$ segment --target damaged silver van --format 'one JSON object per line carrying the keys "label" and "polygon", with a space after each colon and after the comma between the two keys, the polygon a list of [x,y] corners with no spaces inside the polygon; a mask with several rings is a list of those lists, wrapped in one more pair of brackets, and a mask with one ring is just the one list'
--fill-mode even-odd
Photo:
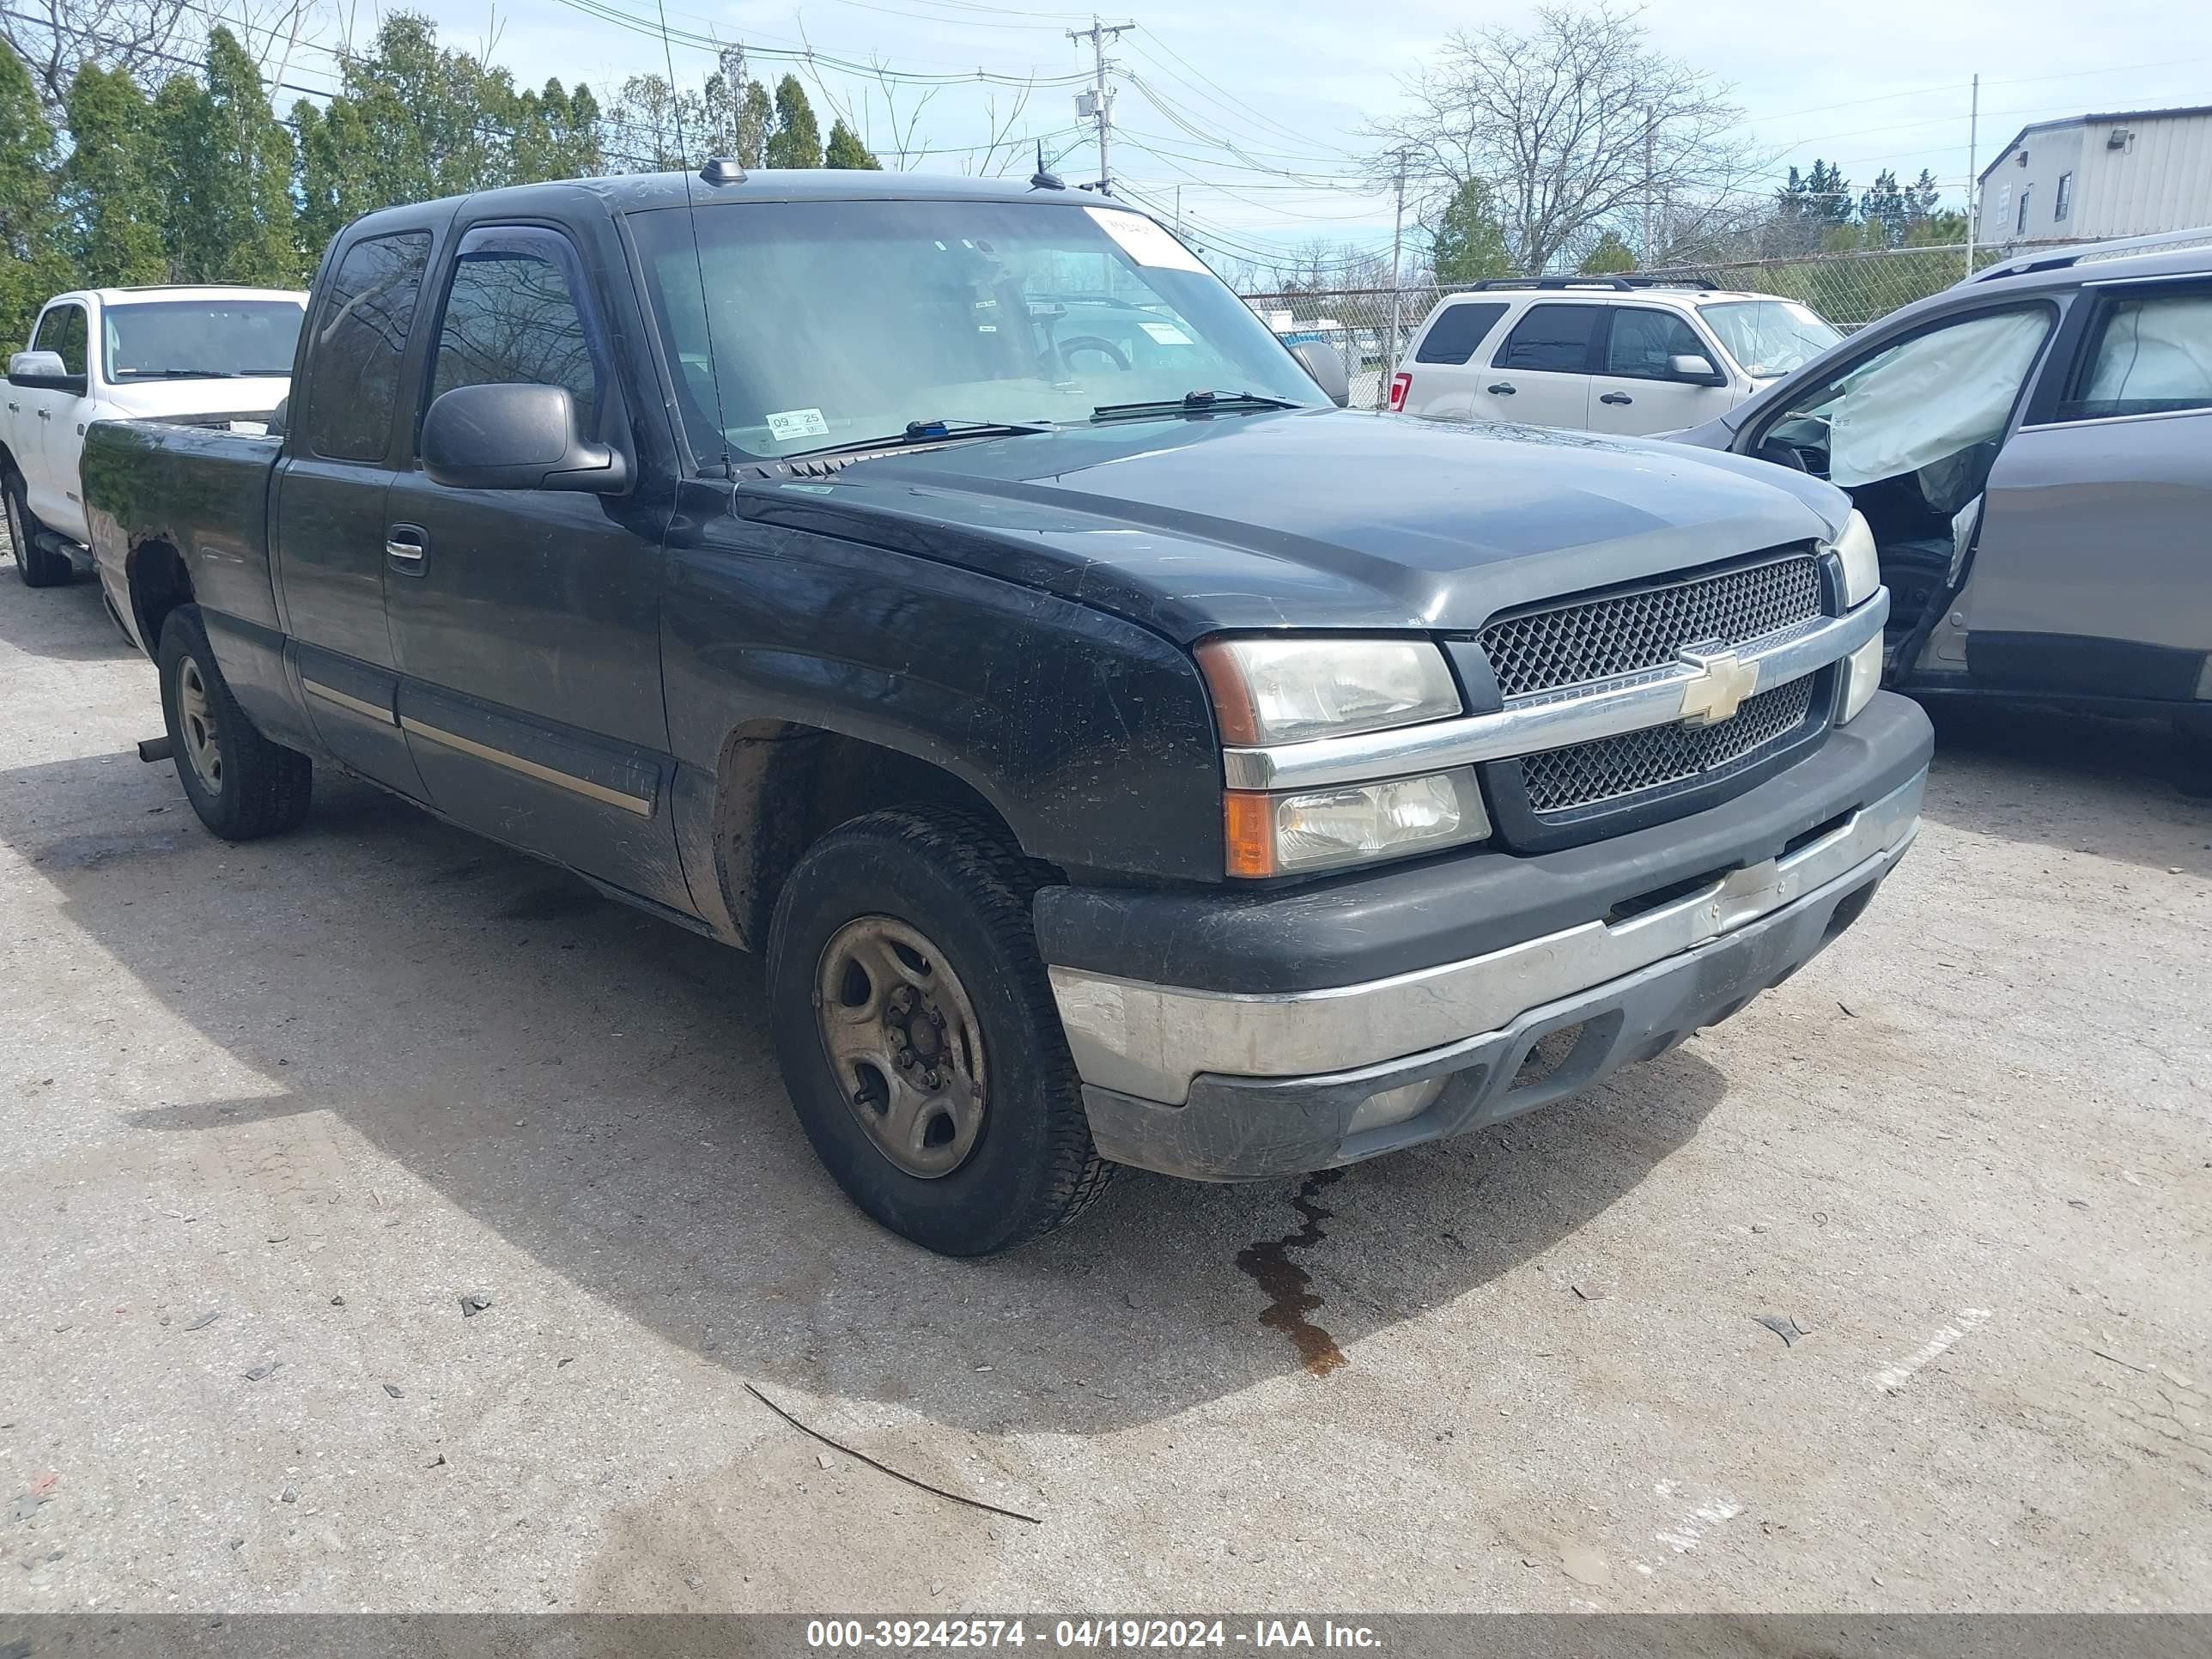
{"label": "damaged silver van", "polygon": [[1865,328],[1717,420],[1670,436],[1811,472],[1846,489],[1863,519],[1893,599],[1885,635],[1886,684],[1918,696],[1970,694],[2169,720],[2193,748],[2212,748],[2212,228],[2028,256],[1997,265]]}

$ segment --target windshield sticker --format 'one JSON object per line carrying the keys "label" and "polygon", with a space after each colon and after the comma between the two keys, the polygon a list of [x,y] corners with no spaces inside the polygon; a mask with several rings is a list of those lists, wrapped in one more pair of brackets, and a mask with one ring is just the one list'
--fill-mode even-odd
{"label": "windshield sticker", "polygon": [[1084,210],[1139,265],[1204,272],[1208,268],[1158,224],[1133,212],[1086,207]]}
{"label": "windshield sticker", "polygon": [[1189,337],[1177,327],[1168,324],[1145,321],[1139,325],[1155,343],[1164,345],[1188,345],[1193,343]]}
{"label": "windshield sticker", "polygon": [[766,422],[773,437],[780,442],[802,438],[827,436],[830,429],[818,407],[767,413]]}

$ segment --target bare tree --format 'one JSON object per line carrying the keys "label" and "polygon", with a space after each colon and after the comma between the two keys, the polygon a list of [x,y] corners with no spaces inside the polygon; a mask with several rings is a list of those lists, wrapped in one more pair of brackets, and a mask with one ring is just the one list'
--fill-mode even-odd
{"label": "bare tree", "polygon": [[24,0],[0,12],[0,39],[25,62],[49,113],[59,112],[81,63],[89,60],[124,70],[141,82],[154,83],[191,59],[188,51],[198,44],[198,8],[185,0]]}
{"label": "bare tree", "polygon": [[1526,30],[1498,27],[1453,33],[1429,67],[1407,82],[1407,112],[1375,130],[1392,160],[1401,149],[1432,195],[1447,194],[1473,179],[1490,185],[1516,263],[1536,273],[1591,243],[1608,227],[1640,247],[1648,210],[1656,253],[1662,224],[1691,227],[1704,210],[1737,200],[1755,171],[1753,159],[1737,135],[1741,112],[1705,74],[1650,51],[1636,14],[1607,0],[1590,7],[1547,3]]}
{"label": "bare tree", "polygon": [[986,98],[985,121],[989,137],[987,144],[978,152],[972,152],[961,161],[961,172],[975,176],[1001,177],[1031,154],[1028,140],[1013,135],[1024,115],[1034,88],[1027,83],[1018,88],[1003,118],[1000,112],[1000,101],[995,93]]}

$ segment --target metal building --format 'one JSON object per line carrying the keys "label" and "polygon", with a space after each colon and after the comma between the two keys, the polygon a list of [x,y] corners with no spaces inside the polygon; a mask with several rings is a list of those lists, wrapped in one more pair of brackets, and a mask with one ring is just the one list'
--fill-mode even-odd
{"label": "metal building", "polygon": [[1985,246],[2130,236],[2212,224],[2212,105],[2191,107],[2091,114],[2026,125],[1979,175],[1976,243]]}

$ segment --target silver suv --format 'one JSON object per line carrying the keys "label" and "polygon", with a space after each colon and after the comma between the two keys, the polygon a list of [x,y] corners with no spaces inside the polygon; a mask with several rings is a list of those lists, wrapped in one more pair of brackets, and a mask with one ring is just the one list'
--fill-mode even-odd
{"label": "silver suv", "polygon": [[1813,473],[1844,488],[1871,528],[1890,595],[1885,683],[1917,696],[1973,694],[2168,719],[2192,743],[2212,744],[2212,228],[2028,256],[1993,267],[1864,329],[1719,418],[1673,437]]}

